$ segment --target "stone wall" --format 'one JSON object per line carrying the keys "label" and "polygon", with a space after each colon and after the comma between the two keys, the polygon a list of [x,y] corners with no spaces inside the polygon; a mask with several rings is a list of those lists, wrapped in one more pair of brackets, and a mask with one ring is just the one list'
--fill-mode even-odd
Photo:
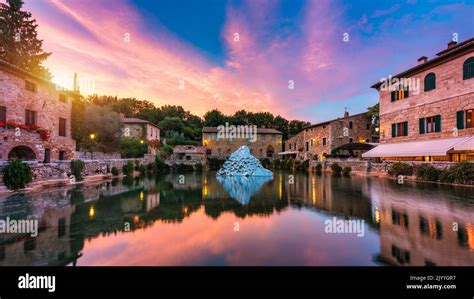
{"label": "stone wall", "polygon": [[[380,103],[380,133],[381,143],[396,142],[412,140],[417,140],[453,137],[453,128],[456,128],[456,111],[465,110],[474,108],[474,78],[463,80],[463,63],[470,57],[474,57],[474,53],[471,52],[439,65],[437,65],[407,78],[420,83],[420,91],[418,95],[410,91],[409,97],[395,102],[391,102],[391,90],[383,90],[379,91]],[[441,132],[424,134],[419,134],[419,118],[430,117],[430,116],[441,115]],[[391,124],[396,123],[403,122],[408,120],[408,136],[396,137],[392,139],[391,130]],[[430,73],[436,74],[436,89],[424,92],[424,77]],[[458,136],[466,136],[474,134],[474,128],[458,130]]]}
{"label": "stone wall", "polygon": [[207,156],[214,158],[227,157],[243,145],[247,145],[251,152],[251,154],[257,158],[267,158],[267,150],[273,150],[273,158],[279,158],[278,152],[279,154],[282,150],[282,134],[257,134],[257,140],[253,142],[243,138],[238,139],[238,138],[230,140],[228,139],[215,140],[216,133],[211,133],[211,140],[207,140],[207,133],[203,133],[203,142],[206,149],[211,152]]}
{"label": "stone wall", "polygon": [[117,159],[121,159],[121,154],[118,152],[107,153],[101,152],[88,152],[76,151],[75,154],[74,159],[85,160],[104,160]]}

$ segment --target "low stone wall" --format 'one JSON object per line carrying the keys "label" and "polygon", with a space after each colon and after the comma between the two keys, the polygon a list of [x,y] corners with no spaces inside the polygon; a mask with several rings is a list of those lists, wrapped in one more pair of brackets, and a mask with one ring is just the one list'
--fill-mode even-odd
{"label": "low stone wall", "polygon": [[[342,160],[340,159],[328,159],[324,161],[311,161],[310,165],[310,169],[314,172],[314,168],[318,163],[322,163],[322,169],[329,171],[332,163],[338,163],[342,168],[347,167],[351,167],[352,171],[370,173],[377,173],[386,174],[391,164],[399,162],[397,161],[387,161],[379,163],[375,163],[367,160],[349,159]],[[401,161],[404,163],[416,166],[428,164],[438,169],[446,169],[458,163],[454,162],[430,162],[408,161]]]}
{"label": "low stone wall", "polygon": [[75,159],[82,160],[106,160],[117,159],[121,159],[121,154],[118,152],[107,153],[101,152],[90,152],[76,151],[75,154]]}
{"label": "low stone wall", "polygon": [[[33,182],[38,182],[42,181],[68,178],[71,173],[71,161],[57,161],[53,163],[39,163],[35,161],[28,161],[33,173]],[[150,163],[145,159],[111,159],[107,160],[88,160],[84,161],[85,165],[82,175],[84,177],[101,174],[106,174],[110,173],[112,168],[115,167],[120,170],[121,170],[124,165],[131,161],[135,164],[138,160],[139,165]],[[0,171],[8,163],[5,161],[0,162]]]}

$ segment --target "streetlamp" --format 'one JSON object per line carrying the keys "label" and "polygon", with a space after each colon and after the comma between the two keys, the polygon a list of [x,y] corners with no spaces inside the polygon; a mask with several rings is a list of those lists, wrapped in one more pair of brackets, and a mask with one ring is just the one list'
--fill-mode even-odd
{"label": "streetlamp", "polygon": [[93,140],[95,139],[96,135],[93,133],[90,134],[90,139]]}
{"label": "streetlamp", "polygon": [[375,130],[377,132],[379,132],[379,127],[376,127]]}

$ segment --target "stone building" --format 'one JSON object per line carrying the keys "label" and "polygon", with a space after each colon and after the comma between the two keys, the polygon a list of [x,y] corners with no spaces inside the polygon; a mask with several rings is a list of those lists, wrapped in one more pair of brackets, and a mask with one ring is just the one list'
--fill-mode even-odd
{"label": "stone building", "polygon": [[182,145],[178,145],[173,148],[173,153],[171,157],[170,162],[177,164],[181,164],[194,165],[198,164],[205,165],[206,163],[206,148],[202,146]]}
{"label": "stone building", "polygon": [[71,115],[72,101],[79,93],[63,90],[51,82],[16,67],[0,60],[0,160],[5,160],[17,158],[25,160],[32,160],[48,162],[54,160],[69,160],[74,158],[75,143],[71,135]]}
{"label": "stone building", "polygon": [[138,138],[144,141],[146,140],[148,143],[148,154],[156,155],[159,148],[160,142],[160,128],[154,124],[148,121],[136,118],[124,118],[123,121],[124,126],[123,129],[124,135],[125,137]]}
{"label": "stone building", "polygon": [[206,153],[208,157],[217,158],[227,158],[242,145],[246,145],[249,147],[251,154],[257,158],[268,158],[270,159],[277,158],[279,153],[282,151],[282,132],[269,128],[257,128],[255,140],[251,138],[219,138],[218,129],[217,127],[204,127],[202,131],[202,139],[203,145],[206,149]]}
{"label": "stone building", "polygon": [[458,44],[453,41],[448,44],[448,48],[438,53],[435,58],[428,60],[426,56],[419,57],[417,65],[386,80],[382,80],[371,86],[379,92],[380,104],[380,132],[381,144],[362,156],[368,158],[381,158],[389,160],[432,161],[474,161],[474,129],[473,122],[474,100],[474,37]]}
{"label": "stone building", "polygon": [[350,143],[363,143],[376,142],[378,138],[372,135],[373,129],[371,120],[367,113],[362,113],[350,116],[346,110],[343,118],[339,118],[311,125],[304,128],[299,132],[287,140],[285,144],[285,152],[280,154],[283,158],[287,157],[307,159],[314,158],[318,160],[323,160],[326,156],[331,154],[333,150],[343,145]]}

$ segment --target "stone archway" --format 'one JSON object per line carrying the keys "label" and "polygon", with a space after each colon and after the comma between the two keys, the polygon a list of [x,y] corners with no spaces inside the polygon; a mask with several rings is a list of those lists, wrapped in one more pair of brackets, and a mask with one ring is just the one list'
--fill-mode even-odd
{"label": "stone archway", "polygon": [[8,159],[10,160],[17,159],[30,161],[31,160],[36,160],[37,158],[35,151],[29,147],[27,146],[21,145],[19,146],[13,147],[8,154]]}

